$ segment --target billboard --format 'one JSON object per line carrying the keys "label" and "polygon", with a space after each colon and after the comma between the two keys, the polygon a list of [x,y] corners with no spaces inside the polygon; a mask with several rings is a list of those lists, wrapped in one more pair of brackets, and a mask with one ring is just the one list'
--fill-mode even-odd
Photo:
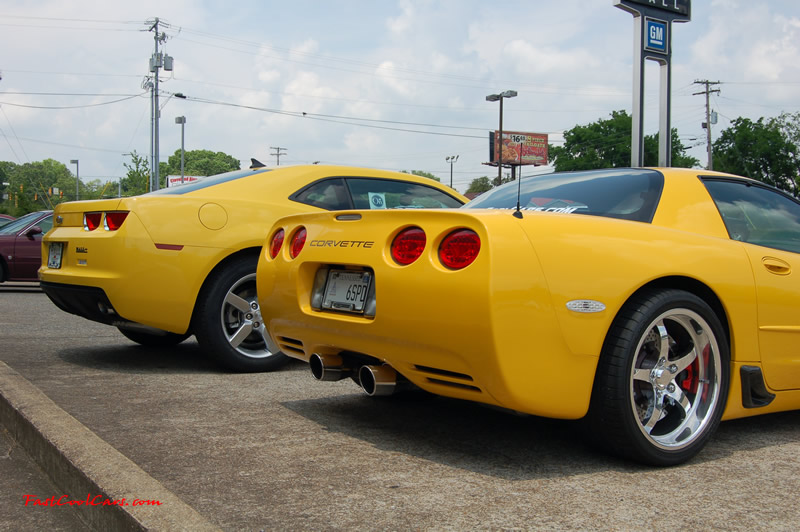
{"label": "billboard", "polygon": [[[167,175],[167,187],[171,187],[181,185],[181,175]],[[197,176],[183,175],[183,184],[194,182],[207,176]]]}
{"label": "billboard", "polygon": [[[548,161],[548,135],[541,133],[503,131],[502,164],[515,166],[526,165],[546,165]],[[498,150],[497,142],[498,132],[490,132],[490,160],[493,164],[497,164],[498,160],[497,154]]]}

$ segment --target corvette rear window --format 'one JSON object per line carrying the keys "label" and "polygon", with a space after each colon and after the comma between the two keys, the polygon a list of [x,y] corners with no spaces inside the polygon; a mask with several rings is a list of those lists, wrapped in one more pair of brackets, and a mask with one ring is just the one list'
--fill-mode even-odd
{"label": "corvette rear window", "polygon": [[[660,172],[648,169],[605,169],[589,171],[557,173],[523,178],[520,187],[519,201],[521,210],[591,215],[645,222],[651,222],[663,189],[664,177]],[[462,207],[466,209],[517,209],[518,183],[514,181],[491,190]]]}

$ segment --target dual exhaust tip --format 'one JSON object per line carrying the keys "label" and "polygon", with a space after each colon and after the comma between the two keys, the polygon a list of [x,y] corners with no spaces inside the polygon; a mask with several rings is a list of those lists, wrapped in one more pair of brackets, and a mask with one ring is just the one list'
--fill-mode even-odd
{"label": "dual exhaust tip", "polygon": [[365,393],[370,396],[385,396],[393,394],[397,386],[397,372],[388,365],[362,365],[356,371],[346,366],[342,357],[338,355],[323,355],[314,353],[311,357],[309,362],[313,377],[321,381],[335,381],[354,376]]}

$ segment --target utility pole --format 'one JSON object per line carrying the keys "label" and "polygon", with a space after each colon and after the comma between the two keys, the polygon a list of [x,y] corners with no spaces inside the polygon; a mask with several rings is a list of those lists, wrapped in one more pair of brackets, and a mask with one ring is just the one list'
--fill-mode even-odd
{"label": "utility pole", "polygon": [[155,50],[150,59],[150,72],[154,74],[151,89],[151,177],[152,183],[151,190],[158,190],[160,186],[159,165],[160,161],[159,144],[159,127],[160,111],[158,102],[159,92],[159,69],[163,67],[167,71],[173,71],[173,57],[159,52],[159,43],[165,42],[167,37],[163,32],[159,32],[159,18],[156,17],[148,31],[154,31]]}
{"label": "utility pole", "polygon": [[[707,80],[696,80],[694,84],[704,85],[706,90],[692,94],[695,95],[705,94],[706,110],[706,120],[703,126],[707,131],[707,170],[713,170],[712,149],[712,136],[711,132],[712,116],[710,109],[710,93],[719,93],[720,89],[711,89],[711,85],[720,85],[719,81],[714,82]],[[716,123],[716,119],[714,119],[712,123]]]}
{"label": "utility pole", "polygon": [[270,147],[270,149],[277,150],[269,155],[276,156],[277,160],[277,166],[281,165],[280,164],[280,156],[282,155],[282,151],[287,151],[287,148],[279,147]]}

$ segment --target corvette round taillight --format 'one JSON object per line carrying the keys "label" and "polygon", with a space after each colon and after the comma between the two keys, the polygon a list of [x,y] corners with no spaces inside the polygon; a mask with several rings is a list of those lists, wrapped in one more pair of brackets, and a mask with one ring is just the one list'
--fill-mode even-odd
{"label": "corvette round taillight", "polygon": [[400,232],[394,239],[391,245],[391,254],[393,258],[398,264],[405,265],[409,265],[418,259],[423,252],[426,244],[426,236],[423,230],[417,227],[410,227]]}
{"label": "corvette round taillight", "polygon": [[270,257],[274,259],[278,254],[284,241],[284,237],[285,233],[283,229],[279,229],[273,236],[270,245],[269,251]]}
{"label": "corvette round taillight", "polygon": [[292,259],[296,258],[302,250],[306,241],[307,234],[306,229],[301,227],[300,229],[295,232],[291,240],[290,255]]}
{"label": "corvette round taillight", "polygon": [[439,249],[439,257],[442,264],[451,269],[461,269],[471,264],[476,258],[480,250],[481,243],[480,238],[473,230],[461,229],[453,232],[446,236],[441,243]]}
{"label": "corvette round taillight", "polygon": [[115,231],[119,229],[127,217],[129,213],[124,211],[117,211],[113,212],[107,212],[105,215],[105,229],[109,231]]}
{"label": "corvette round taillight", "polygon": [[99,227],[102,219],[102,212],[89,212],[84,214],[83,222],[84,226],[84,229],[88,231],[93,231]]}

